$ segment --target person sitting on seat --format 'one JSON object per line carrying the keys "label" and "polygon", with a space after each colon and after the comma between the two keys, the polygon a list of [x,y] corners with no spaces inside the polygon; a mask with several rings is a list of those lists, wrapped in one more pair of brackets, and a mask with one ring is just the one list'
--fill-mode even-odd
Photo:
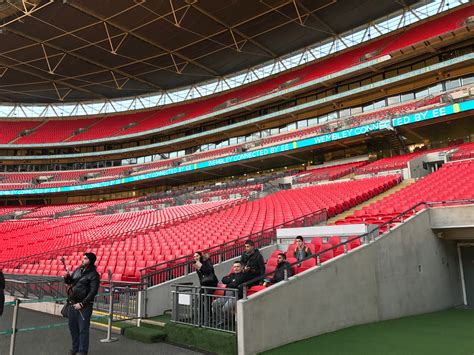
{"label": "person sitting on seat", "polygon": [[287,274],[287,278],[291,277],[292,273],[290,265],[286,260],[286,255],[283,253],[279,253],[277,257],[277,265],[272,278],[270,279],[266,279],[262,286],[267,286],[270,284],[275,284],[285,279],[285,269]]}
{"label": "person sitting on seat", "polygon": [[305,245],[304,240],[302,236],[297,236],[295,240],[296,240],[296,245],[297,245],[294,251],[294,257],[300,262],[304,259],[308,257],[312,254],[310,249]]}
{"label": "person sitting on seat", "polygon": [[235,308],[237,300],[243,298],[243,288],[240,286],[245,282],[249,280],[249,274],[243,272],[243,264],[239,261],[235,261],[233,265],[233,272],[222,278],[222,283],[225,284],[227,289],[237,289],[237,296],[234,290],[234,292],[226,290],[223,296],[218,297],[212,304],[213,314],[218,326],[230,324],[231,315],[235,314]]}

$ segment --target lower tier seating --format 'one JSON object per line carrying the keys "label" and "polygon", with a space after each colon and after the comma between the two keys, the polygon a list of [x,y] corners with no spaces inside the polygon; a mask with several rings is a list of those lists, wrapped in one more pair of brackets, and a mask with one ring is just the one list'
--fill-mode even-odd
{"label": "lower tier seating", "polygon": [[[58,275],[62,273],[62,268],[56,258],[50,259],[47,251],[62,248],[68,265],[79,265],[85,247],[98,255],[98,271],[104,273],[110,269],[115,275],[115,279],[136,279],[140,269],[187,255],[194,251],[211,247],[273,227],[319,210],[326,207],[329,217],[342,212],[396,185],[400,180],[400,176],[396,175],[332,183],[291,190],[284,190],[253,201],[241,204],[180,223],[156,225],[163,220],[163,214],[175,211],[178,207],[169,208],[159,211],[146,211],[100,216],[77,216],[60,218],[53,221],[43,221],[31,227],[17,229],[3,236],[0,248],[0,257],[4,260],[45,252],[41,257],[32,258],[8,265],[4,270],[8,273]],[[90,247],[75,244],[93,242]],[[12,229],[15,222],[4,222]]]}
{"label": "lower tier seating", "polygon": [[453,200],[474,199],[474,160],[467,160],[455,162],[445,164],[437,171],[422,178],[413,184],[406,187],[401,190],[357,211],[352,215],[336,223],[354,223],[381,224],[395,217],[402,212],[421,202],[432,202]]}

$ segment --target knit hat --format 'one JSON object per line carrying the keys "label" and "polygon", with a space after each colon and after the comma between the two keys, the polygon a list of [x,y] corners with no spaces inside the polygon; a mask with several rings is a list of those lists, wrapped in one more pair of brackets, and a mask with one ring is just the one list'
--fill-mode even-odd
{"label": "knit hat", "polygon": [[84,255],[89,259],[90,263],[90,265],[94,265],[94,262],[95,264],[97,258],[95,254],[93,253],[85,253]]}

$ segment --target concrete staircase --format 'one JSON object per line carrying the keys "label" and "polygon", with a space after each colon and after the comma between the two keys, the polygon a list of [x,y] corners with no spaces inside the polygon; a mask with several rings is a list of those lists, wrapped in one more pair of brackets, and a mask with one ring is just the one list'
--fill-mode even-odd
{"label": "concrete staircase", "polygon": [[334,223],[339,220],[341,220],[348,216],[352,215],[356,210],[359,210],[387,196],[391,195],[396,192],[410,185],[416,181],[413,179],[404,179],[401,183],[382,193],[356,206],[348,210],[329,219],[328,219],[327,223],[330,224]]}

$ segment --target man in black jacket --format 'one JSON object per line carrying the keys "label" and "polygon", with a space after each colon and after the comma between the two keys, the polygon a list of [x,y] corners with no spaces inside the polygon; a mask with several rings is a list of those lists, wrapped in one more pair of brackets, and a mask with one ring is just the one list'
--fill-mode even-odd
{"label": "man in black jacket", "polygon": [[3,272],[0,269],[0,316],[2,316],[4,307],[5,296],[4,295],[5,284],[5,280]]}
{"label": "man in black jacket", "polygon": [[[230,297],[235,295],[235,292],[225,291],[224,294],[225,297],[218,297],[212,304],[213,314],[218,326],[225,324],[230,324],[231,315],[234,315],[237,299]],[[241,286],[243,283],[249,280],[249,275],[243,272],[243,264],[239,261],[235,261],[233,265],[233,272],[223,278],[222,283],[226,285],[226,288],[233,289],[237,289],[237,298],[240,299],[243,297],[243,290]]]}
{"label": "man in black jacket", "polygon": [[82,265],[71,274],[68,269],[64,278],[67,285],[69,285],[68,294],[68,302],[73,305],[69,308],[68,319],[69,328],[72,339],[72,349],[70,352],[71,355],[82,355],[87,354],[89,345],[89,334],[90,320],[92,315],[94,299],[98,292],[100,281],[100,277],[95,268],[96,256],[94,253],[85,253],[83,260]]}
{"label": "man in black jacket", "polygon": [[270,279],[265,281],[264,286],[268,286],[270,284],[274,284],[284,280],[285,278],[285,269],[286,271],[288,279],[292,274],[291,268],[289,263],[286,260],[286,255],[283,253],[279,253],[277,257],[277,265],[272,278]]}
{"label": "man in black jacket", "polygon": [[[253,240],[247,240],[245,243],[245,250],[241,257],[241,260],[240,260],[244,267],[243,272],[248,275],[248,280],[261,276],[265,274],[265,262],[263,257],[260,253],[255,247]],[[254,284],[258,283],[258,281],[255,283]]]}

